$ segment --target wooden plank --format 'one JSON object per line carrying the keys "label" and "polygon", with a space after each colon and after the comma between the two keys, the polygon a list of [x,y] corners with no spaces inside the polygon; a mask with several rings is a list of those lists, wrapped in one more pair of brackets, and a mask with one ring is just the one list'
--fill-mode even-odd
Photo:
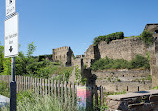
{"label": "wooden plank", "polygon": [[28,77],[26,77],[26,90],[28,90]]}
{"label": "wooden plank", "polygon": [[51,82],[51,95],[54,96],[54,83],[52,79]]}
{"label": "wooden plank", "polygon": [[48,93],[48,88],[47,90],[48,86],[47,79],[45,79],[45,95],[49,94]]}
{"label": "wooden plank", "polygon": [[26,92],[26,76],[24,76],[24,89]]}
{"label": "wooden plank", "polygon": [[54,84],[54,93],[56,99],[57,96],[57,83],[55,79]]}
{"label": "wooden plank", "polygon": [[21,90],[21,76],[19,74],[19,93]]}
{"label": "wooden plank", "polygon": [[60,102],[60,81],[58,79],[58,87],[57,85],[58,89],[58,98]]}
{"label": "wooden plank", "polygon": [[45,79],[42,79],[42,84],[43,82],[42,87],[43,92],[42,93],[44,97],[45,93]]}
{"label": "wooden plank", "polygon": [[74,110],[75,100],[75,85],[73,81],[72,86],[72,107]]}
{"label": "wooden plank", "polygon": [[40,94],[41,96],[42,94],[42,79],[40,78],[39,90]]}
{"label": "wooden plank", "polygon": [[38,87],[35,87],[35,91],[38,95],[40,93],[39,89],[39,85],[40,83],[39,78],[36,78],[35,81],[37,81],[36,86]]}
{"label": "wooden plank", "polygon": [[30,90],[33,91],[33,78],[31,76],[30,81]]}
{"label": "wooden plank", "polygon": [[48,79],[48,94],[50,97],[50,79]]}
{"label": "wooden plank", "polygon": [[63,81],[61,81],[61,103],[63,106]]}
{"label": "wooden plank", "polygon": [[68,90],[68,100],[69,98],[68,102],[69,100],[69,105],[68,105],[70,109],[71,103],[71,83],[69,81]]}
{"label": "wooden plank", "polygon": [[67,109],[67,82],[65,81],[64,86],[65,92],[65,96],[64,94],[65,98],[65,109]]}

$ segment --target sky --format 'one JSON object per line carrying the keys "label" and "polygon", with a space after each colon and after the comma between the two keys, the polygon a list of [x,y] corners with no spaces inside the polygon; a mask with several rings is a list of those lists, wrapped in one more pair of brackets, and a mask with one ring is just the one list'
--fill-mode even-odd
{"label": "sky", "polygon": [[[16,0],[16,11],[19,15],[19,42],[20,46],[19,50],[26,54],[27,52],[28,44],[33,42],[36,47],[36,50],[33,55],[35,56],[47,54],[52,54],[52,49],[64,46],[70,46],[73,51],[75,55],[79,55],[83,54],[92,43],[94,38],[101,35],[106,35],[111,33],[123,31],[125,36],[129,37],[130,36],[137,35],[141,34],[144,29],[146,24],[151,23],[158,23],[158,7],[157,9],[158,0]],[[5,0],[0,0],[0,41],[3,46],[4,44],[4,22],[6,18],[5,15]]]}

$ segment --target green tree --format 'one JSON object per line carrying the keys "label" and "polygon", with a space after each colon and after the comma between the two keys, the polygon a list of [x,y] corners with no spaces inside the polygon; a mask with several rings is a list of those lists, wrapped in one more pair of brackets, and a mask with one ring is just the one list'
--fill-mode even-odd
{"label": "green tree", "polygon": [[28,45],[28,49],[27,54],[28,58],[30,58],[36,49],[36,45],[35,47],[33,42]]}
{"label": "green tree", "polygon": [[153,37],[152,33],[146,30],[144,30],[141,35],[142,39],[147,46],[148,46],[152,45],[154,41],[154,37]]}

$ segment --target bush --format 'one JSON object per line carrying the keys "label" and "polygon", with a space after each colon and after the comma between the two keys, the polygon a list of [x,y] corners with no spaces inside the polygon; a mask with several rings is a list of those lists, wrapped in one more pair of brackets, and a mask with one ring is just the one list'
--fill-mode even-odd
{"label": "bush", "polygon": [[147,58],[140,55],[136,55],[136,57],[130,61],[129,61],[122,59],[116,59],[116,60],[108,58],[108,57],[101,59],[100,59],[96,61],[91,65],[91,69],[95,71],[97,70],[112,69],[135,69],[137,68],[150,69],[149,59],[147,59]]}
{"label": "bush", "polygon": [[8,88],[8,84],[6,82],[2,81],[0,81],[0,94],[4,96],[9,97],[10,93],[10,89]]}
{"label": "bush", "polygon": [[146,30],[144,30],[141,35],[141,37],[145,44],[148,46],[152,45],[154,41],[154,36],[153,38],[152,33]]}
{"label": "bush", "polygon": [[136,55],[136,56],[132,61],[131,59],[130,65],[131,63],[130,68],[134,69],[135,68],[139,68],[150,69],[150,67],[149,60],[147,58],[140,55]]}
{"label": "bush", "polygon": [[93,43],[95,45],[99,44],[100,41],[106,41],[108,43],[113,40],[120,39],[124,39],[124,33],[122,32],[117,32],[115,33],[114,33],[107,35],[95,37]]}

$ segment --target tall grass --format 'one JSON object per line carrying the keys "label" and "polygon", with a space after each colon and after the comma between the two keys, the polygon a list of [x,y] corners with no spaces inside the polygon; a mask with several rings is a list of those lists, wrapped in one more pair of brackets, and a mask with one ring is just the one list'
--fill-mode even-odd
{"label": "tall grass", "polygon": [[[54,97],[50,96],[47,95],[43,96],[33,93],[30,91],[24,91],[26,92],[22,92],[18,94],[17,95],[17,111],[64,111],[65,109],[64,110],[64,105],[62,105],[58,99]],[[9,110],[9,106],[1,108],[1,111],[7,111]],[[67,109],[65,110],[67,111],[71,110],[69,109],[71,108]]]}

